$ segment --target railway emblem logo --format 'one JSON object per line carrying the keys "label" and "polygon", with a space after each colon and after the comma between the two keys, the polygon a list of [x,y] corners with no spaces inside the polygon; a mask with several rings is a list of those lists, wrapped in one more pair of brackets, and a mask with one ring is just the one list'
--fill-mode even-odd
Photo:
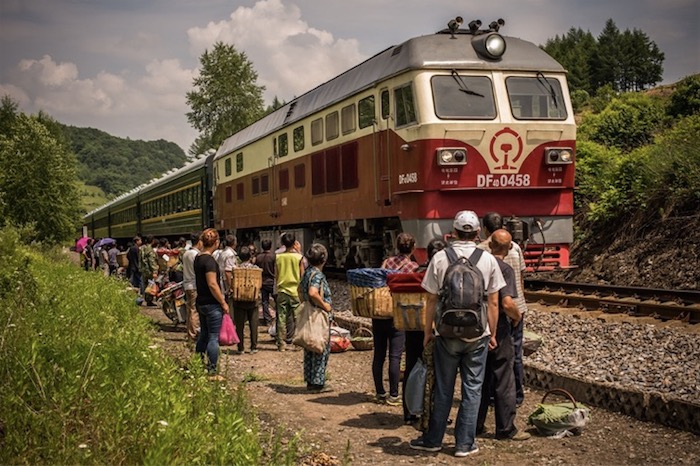
{"label": "railway emblem logo", "polygon": [[523,150],[523,144],[520,135],[515,131],[506,127],[496,133],[491,140],[489,150],[491,158],[496,165],[491,168],[500,171],[517,171],[522,161],[520,161]]}

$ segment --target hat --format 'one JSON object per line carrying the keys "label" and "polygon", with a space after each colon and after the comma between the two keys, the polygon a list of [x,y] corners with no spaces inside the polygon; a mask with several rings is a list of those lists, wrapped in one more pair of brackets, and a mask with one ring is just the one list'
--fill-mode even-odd
{"label": "hat", "polygon": [[468,210],[464,210],[457,213],[453,223],[453,227],[457,230],[465,232],[475,232],[480,228],[480,224],[478,216],[472,211]]}

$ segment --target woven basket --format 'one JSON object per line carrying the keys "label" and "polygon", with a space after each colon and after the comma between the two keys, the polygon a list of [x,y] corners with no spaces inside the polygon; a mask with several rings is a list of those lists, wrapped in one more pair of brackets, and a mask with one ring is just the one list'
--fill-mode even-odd
{"label": "woven basket", "polygon": [[393,318],[393,305],[391,295],[388,287],[373,288],[350,285],[351,305],[353,314],[363,317],[367,317],[375,319],[389,319]]}
{"label": "woven basket", "polygon": [[393,312],[394,324],[397,330],[418,331],[423,331],[426,323],[426,312],[428,293],[392,293],[393,303]]}
{"label": "woven basket", "polygon": [[256,301],[258,298],[259,291],[262,285],[262,269],[256,268],[236,268],[231,271],[233,276],[231,289],[234,301]]}
{"label": "woven basket", "polygon": [[369,350],[373,350],[373,334],[371,330],[365,327],[358,327],[358,328],[350,339],[350,342],[354,349],[362,351]]}
{"label": "woven basket", "polygon": [[126,252],[122,252],[117,255],[117,263],[119,267],[127,267],[129,262],[127,257],[127,253]]}

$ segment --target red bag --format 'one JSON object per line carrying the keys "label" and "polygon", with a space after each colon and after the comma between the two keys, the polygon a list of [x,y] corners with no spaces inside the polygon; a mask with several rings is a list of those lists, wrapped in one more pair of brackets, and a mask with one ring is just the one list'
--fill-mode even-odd
{"label": "red bag", "polygon": [[330,345],[330,351],[333,353],[338,353],[346,351],[350,347],[351,343],[349,338],[340,334],[337,330],[331,328]]}
{"label": "red bag", "polygon": [[221,328],[219,336],[219,344],[222,346],[231,346],[240,343],[240,341],[237,334],[235,325],[232,320],[229,314],[224,314]]}

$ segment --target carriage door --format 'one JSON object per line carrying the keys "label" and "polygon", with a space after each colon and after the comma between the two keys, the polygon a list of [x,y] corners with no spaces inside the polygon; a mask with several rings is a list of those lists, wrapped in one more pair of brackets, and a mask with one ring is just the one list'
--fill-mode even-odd
{"label": "carriage door", "polygon": [[390,126],[390,94],[388,89],[383,89],[380,93],[380,121],[378,143],[376,166],[377,179],[375,181],[378,187],[378,196],[377,203],[380,205],[389,205],[391,200],[390,183],[390,140],[392,132]]}

